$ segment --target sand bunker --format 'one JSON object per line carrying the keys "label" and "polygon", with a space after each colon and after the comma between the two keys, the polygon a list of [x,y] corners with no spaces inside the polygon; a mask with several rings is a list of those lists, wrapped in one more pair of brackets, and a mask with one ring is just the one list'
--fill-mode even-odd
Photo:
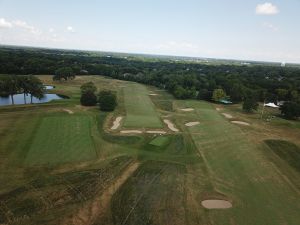
{"label": "sand bunker", "polygon": [[63,109],[63,111],[69,113],[69,114],[73,114],[75,113],[71,110],[67,109]]}
{"label": "sand bunker", "polygon": [[124,130],[120,132],[123,134],[142,134],[142,131],[136,130]]}
{"label": "sand bunker", "polygon": [[184,108],[179,110],[186,112],[194,111],[194,109],[192,108]]}
{"label": "sand bunker", "polygon": [[232,119],[233,117],[233,116],[227,113],[222,113],[222,115],[226,117],[228,119]]}
{"label": "sand bunker", "polygon": [[217,111],[221,111],[221,108],[216,108]]}
{"label": "sand bunker", "polygon": [[124,117],[117,117],[113,123],[113,126],[110,128],[113,130],[119,129],[118,128],[120,125],[120,123],[123,118]]}
{"label": "sand bunker", "polygon": [[188,122],[190,123],[186,123],[185,126],[190,127],[195,126],[201,123],[199,122]]}
{"label": "sand bunker", "polygon": [[151,134],[166,134],[166,132],[164,131],[146,131],[146,133]]}
{"label": "sand bunker", "polygon": [[238,121],[231,121],[232,123],[242,125],[249,126],[250,124],[246,122]]}
{"label": "sand bunker", "polygon": [[208,209],[227,209],[232,207],[232,203],[228,202],[230,201],[222,200],[205,200],[201,202],[202,206]]}
{"label": "sand bunker", "polygon": [[164,122],[166,125],[167,123],[168,128],[171,130],[175,132],[179,132],[179,131],[170,120],[165,119]]}
{"label": "sand bunker", "polygon": [[159,94],[148,94],[151,96],[157,96]]}

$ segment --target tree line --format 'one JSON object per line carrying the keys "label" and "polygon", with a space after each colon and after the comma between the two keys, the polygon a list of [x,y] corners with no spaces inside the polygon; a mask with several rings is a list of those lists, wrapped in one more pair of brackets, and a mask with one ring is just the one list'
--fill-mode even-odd
{"label": "tree line", "polygon": [[132,81],[155,86],[165,89],[174,95],[177,99],[198,99],[210,101],[214,100],[214,92],[221,89],[223,97],[235,103],[246,102],[245,108],[252,104],[251,109],[255,109],[256,102],[276,102],[283,101],[294,105],[298,105],[300,101],[300,67],[282,67],[268,64],[232,65],[205,63],[200,63],[193,61],[177,61],[171,58],[162,58],[152,59],[140,56],[125,56],[122,54],[110,56],[94,52],[40,49],[8,48],[0,48],[0,73],[12,74],[53,74],[55,79],[62,80],[72,79],[75,75],[102,75],[118,79]]}
{"label": "tree line", "polygon": [[31,100],[31,105],[33,102],[33,97],[35,97],[39,99],[41,99],[44,95],[45,88],[41,80],[34,76],[30,75],[29,76],[25,75],[20,76],[10,75],[1,75],[0,78],[0,96],[3,97],[11,97],[11,101],[14,106],[14,95],[18,94],[23,93],[24,97],[24,104],[26,104],[26,96],[30,94]]}

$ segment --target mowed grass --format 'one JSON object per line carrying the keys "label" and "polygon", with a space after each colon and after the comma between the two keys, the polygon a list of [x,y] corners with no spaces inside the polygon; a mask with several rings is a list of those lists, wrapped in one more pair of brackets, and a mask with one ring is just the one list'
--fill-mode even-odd
{"label": "mowed grass", "polygon": [[169,139],[168,137],[160,136],[155,138],[148,144],[160,147],[165,146],[167,143],[168,145]]}
{"label": "mowed grass", "polygon": [[91,160],[97,157],[91,135],[91,119],[89,116],[81,115],[72,116],[68,115],[62,115],[58,116],[47,116],[43,118],[36,132],[24,163],[28,165],[39,164],[53,164],[71,162]]}
{"label": "mowed grass", "polygon": [[124,89],[124,103],[126,111],[126,117],[123,126],[127,128],[162,128],[163,126],[161,119],[159,118],[159,114],[156,112],[155,107],[150,98],[149,93],[146,87],[142,85],[134,83],[127,83]]}
{"label": "mowed grass", "polygon": [[272,149],[272,151],[282,159],[288,163],[288,164],[299,172],[300,172],[300,148],[296,145],[290,142],[281,140],[265,140],[266,144]]}
{"label": "mowed grass", "polygon": [[195,108],[195,112],[182,113],[181,119],[193,121],[197,119],[201,125],[184,129],[190,134],[197,148],[199,153],[203,158],[205,162],[213,189],[206,195],[211,196],[218,193],[226,196],[229,200],[233,202],[233,208],[228,210],[212,210],[210,213],[210,224],[230,224],[259,225],[264,224],[280,225],[283,224],[295,225],[299,224],[300,218],[300,204],[299,202],[300,196],[296,186],[282,179],[283,175],[265,156],[263,152],[264,144],[251,143],[248,138],[243,132],[238,125],[233,125],[227,120],[208,103],[195,101],[177,101],[177,107],[180,108],[186,107]]}

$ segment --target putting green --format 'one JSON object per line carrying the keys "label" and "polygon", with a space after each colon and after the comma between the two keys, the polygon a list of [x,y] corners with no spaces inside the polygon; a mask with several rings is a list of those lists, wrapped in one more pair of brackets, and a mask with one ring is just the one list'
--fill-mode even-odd
{"label": "putting green", "polygon": [[126,117],[123,126],[127,128],[162,128],[163,126],[158,114],[155,109],[155,107],[150,98],[149,93],[147,89],[144,85],[133,83],[128,83],[124,90],[124,97],[126,113]]}
{"label": "putting green", "polygon": [[25,164],[51,164],[81,161],[90,160],[96,158],[96,154],[93,143],[90,131],[91,123],[91,118],[87,116],[71,116],[62,115],[60,116],[49,116],[43,118],[39,127],[36,132],[25,160]]}

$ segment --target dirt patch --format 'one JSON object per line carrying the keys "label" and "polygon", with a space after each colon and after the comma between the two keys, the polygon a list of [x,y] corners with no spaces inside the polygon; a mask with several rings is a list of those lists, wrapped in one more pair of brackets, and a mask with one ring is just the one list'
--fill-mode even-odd
{"label": "dirt patch", "polygon": [[113,123],[113,127],[112,125],[111,130],[115,130],[119,128],[118,127],[120,126],[120,123],[123,118],[124,117],[117,117]]}
{"label": "dirt patch", "polygon": [[81,110],[86,111],[90,108],[88,107],[87,107],[80,105],[76,105],[75,107]]}
{"label": "dirt patch", "polygon": [[224,200],[205,200],[201,202],[201,203],[204,208],[211,209],[225,209],[232,208],[232,203],[228,201]]}
{"label": "dirt patch", "polygon": [[231,121],[232,123],[246,126],[250,126],[250,124],[246,122],[238,121]]}
{"label": "dirt patch", "polygon": [[223,109],[219,108],[216,108],[217,111],[221,111]]}
{"label": "dirt patch", "polygon": [[144,132],[137,130],[136,130],[124,130],[120,132],[123,134],[140,134]]}
{"label": "dirt patch", "polygon": [[146,133],[151,134],[166,134],[166,132],[164,131],[146,131]]}
{"label": "dirt patch", "polygon": [[226,117],[228,119],[232,119],[234,117],[230,114],[226,113],[222,113],[222,115]]}
{"label": "dirt patch", "polygon": [[158,96],[158,94],[148,94],[151,96]]}
{"label": "dirt patch", "polygon": [[170,120],[164,119],[166,120],[163,120],[166,125],[167,123],[168,128],[173,131],[175,132],[179,132],[179,131],[175,126]]}
{"label": "dirt patch", "polygon": [[74,214],[72,218],[68,219],[62,224],[79,225],[90,225],[94,224],[97,220],[101,220],[101,218],[105,217],[110,207],[110,205],[111,199],[113,195],[126,181],[132,174],[136,171],[140,164],[136,162],[132,164],[122,173],[122,175],[115,180],[101,195],[85,205],[78,211]]}
{"label": "dirt patch", "polygon": [[63,111],[69,113],[69,114],[73,114],[75,113],[71,110],[67,109],[63,109]]}
{"label": "dirt patch", "polygon": [[195,126],[200,124],[200,122],[188,122],[190,123],[186,123],[185,126],[190,127]]}
{"label": "dirt patch", "polygon": [[194,111],[194,109],[192,108],[184,108],[179,110],[186,112]]}

